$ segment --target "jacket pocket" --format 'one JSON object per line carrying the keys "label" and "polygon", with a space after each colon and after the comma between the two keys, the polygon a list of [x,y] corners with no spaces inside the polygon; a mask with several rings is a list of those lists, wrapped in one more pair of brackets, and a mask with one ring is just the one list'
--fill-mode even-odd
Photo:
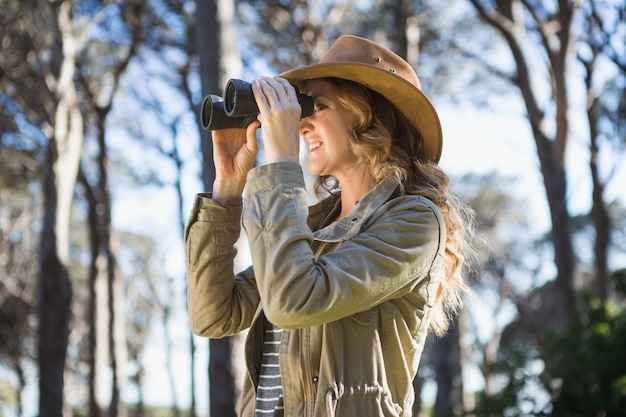
{"label": "jacket pocket", "polygon": [[372,386],[357,386],[353,387],[329,386],[326,392],[326,413],[328,417],[378,416],[383,417],[400,417],[403,413],[403,409],[398,404],[394,403],[389,392],[384,390],[380,385]]}
{"label": "jacket pocket", "polygon": [[351,318],[359,324],[365,326],[371,325],[376,318],[378,314],[378,307],[374,307],[370,309],[359,313],[357,313],[352,315]]}

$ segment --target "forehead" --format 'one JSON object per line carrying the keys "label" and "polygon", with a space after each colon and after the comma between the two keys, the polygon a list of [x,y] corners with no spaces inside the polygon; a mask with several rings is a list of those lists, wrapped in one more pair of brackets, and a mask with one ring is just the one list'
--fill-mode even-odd
{"label": "forehead", "polygon": [[315,96],[322,95],[327,96],[333,96],[334,91],[332,83],[327,80],[323,79],[310,79],[312,80],[307,80],[302,83],[301,90],[304,93],[308,95]]}

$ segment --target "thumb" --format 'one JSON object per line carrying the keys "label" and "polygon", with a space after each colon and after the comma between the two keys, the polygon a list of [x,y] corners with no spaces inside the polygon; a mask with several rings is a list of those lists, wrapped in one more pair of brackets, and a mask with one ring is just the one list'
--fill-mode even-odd
{"label": "thumb", "polygon": [[260,126],[260,122],[255,121],[246,127],[246,146],[250,152],[256,155],[258,151],[258,143],[256,134],[257,130]]}

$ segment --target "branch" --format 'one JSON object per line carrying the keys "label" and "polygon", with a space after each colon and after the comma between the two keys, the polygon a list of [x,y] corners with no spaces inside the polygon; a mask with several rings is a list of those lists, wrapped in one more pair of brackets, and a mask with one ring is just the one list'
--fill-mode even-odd
{"label": "branch", "polygon": [[[478,0],[470,0],[480,14],[487,22],[498,30],[504,37],[513,55],[517,70],[517,79],[514,80],[521,92],[524,100],[538,150],[546,147],[548,139],[541,129],[541,126],[544,115],[537,102],[531,86],[530,73],[527,62],[521,47],[525,30],[522,23],[516,23],[494,9],[487,10]],[[521,20],[519,13],[512,13],[512,16],[516,15]]]}

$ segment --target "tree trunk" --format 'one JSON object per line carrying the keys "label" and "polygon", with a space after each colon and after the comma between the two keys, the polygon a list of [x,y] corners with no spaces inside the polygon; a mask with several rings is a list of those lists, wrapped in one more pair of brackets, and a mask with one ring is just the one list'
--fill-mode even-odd
{"label": "tree trunk", "polygon": [[[537,98],[538,94],[533,85],[530,68],[530,59],[524,51],[529,48],[523,46],[527,41],[524,20],[527,16],[523,9],[528,3],[515,0],[497,3],[497,9],[488,9],[478,0],[470,1],[486,22],[502,34],[511,51],[517,70],[513,81],[520,91],[524,102],[535,142],[548,203],[552,225],[551,237],[554,249],[554,259],[557,270],[555,282],[555,291],[556,303],[552,307],[552,319],[550,325],[556,328],[565,328],[574,320],[576,303],[575,289],[576,267],[572,241],[571,217],[567,207],[567,185],[564,158],[569,133],[568,108],[568,87],[566,81],[567,64],[571,58],[572,33],[570,29],[573,16],[573,4],[569,1],[559,1],[559,8],[554,16],[548,16],[546,20],[541,20],[540,10],[531,10],[537,30],[536,35],[541,39],[540,52],[546,54],[552,90],[552,100],[549,105],[555,108],[554,120],[546,118],[553,111],[541,109]],[[557,128],[552,137],[546,130],[546,126],[553,124]],[[555,24],[558,24],[559,30],[554,32]]]}
{"label": "tree trunk", "polygon": [[395,40],[397,47],[395,48],[397,53],[404,58],[408,60],[409,38],[407,31],[409,18],[412,14],[411,7],[411,1],[407,0],[395,0],[393,6],[393,11],[395,23],[395,29],[397,33],[394,40]]}
{"label": "tree trunk", "polygon": [[55,116],[53,137],[49,143],[46,165],[46,176],[44,182],[44,218],[41,236],[39,286],[39,321],[38,342],[39,386],[40,390],[39,407],[40,417],[60,417],[63,413],[64,370],[68,340],[72,293],[67,267],[69,260],[69,224],[71,203],[80,159],[83,135],[83,122],[74,81],[76,70],[76,58],[80,45],[74,34],[75,30],[72,24],[72,12],[73,2],[65,1],[59,5],[57,18],[61,35],[63,48],[63,57],[55,93],[58,99]]}
{"label": "tree trunk", "polygon": [[461,415],[463,411],[463,390],[459,325],[458,320],[455,320],[449,331],[444,337],[436,339],[432,345],[432,349],[431,353],[437,387],[437,394],[432,416],[435,417],[445,417],[455,415]]}
{"label": "tree trunk", "polygon": [[103,269],[102,273],[106,280],[107,288],[106,292],[107,296],[106,301],[108,311],[107,336],[109,359],[109,366],[111,373],[110,387],[111,393],[108,417],[126,417],[126,408],[120,400],[120,393],[124,376],[122,370],[126,358],[124,322],[121,305],[122,289],[121,279],[117,270],[117,263],[113,245],[111,219],[112,206],[108,180],[108,154],[105,140],[104,127],[107,111],[103,111],[98,120],[100,125],[98,164],[98,169],[100,176],[98,183],[98,194],[100,198],[98,212],[101,216],[99,221],[100,253],[101,262]]}
{"label": "tree trunk", "polygon": [[66,266],[60,261],[57,251],[57,240],[55,231],[56,219],[57,191],[55,186],[54,161],[54,142],[51,141],[47,159],[47,166],[48,170],[44,184],[44,220],[42,231],[40,254],[38,329],[39,402],[39,417],[61,417],[63,413],[63,403],[64,373],[69,331],[70,309],[72,294],[70,282]]}
{"label": "tree trunk", "polygon": [[[173,355],[173,339],[170,330],[169,332],[170,314],[171,309],[169,301],[165,301],[162,311],[163,316],[161,324],[162,324],[166,348],[166,368],[170,394],[172,402],[171,407],[172,416],[176,417],[180,417],[180,409],[176,387],[174,366],[172,361]],[[168,280],[168,286],[167,293],[172,293],[171,288],[171,280]]]}
{"label": "tree trunk", "polygon": [[[218,0],[208,1],[196,0],[196,16],[195,29],[196,51],[200,61],[201,85],[204,94],[221,94],[227,78],[240,76],[241,60],[236,45],[236,35],[232,25],[234,10],[233,0]],[[243,350],[239,345],[243,344],[244,338],[239,336],[209,341],[209,392],[211,416],[236,416],[237,395],[241,392],[241,380],[239,376],[238,363],[244,358],[234,358],[235,353]],[[202,178],[205,189],[211,191],[215,176],[211,133],[200,129],[203,164]]]}
{"label": "tree trunk", "polygon": [[592,292],[605,301],[611,294],[611,286],[609,280],[608,254],[611,238],[611,222],[604,198],[605,186],[601,179],[598,166],[599,150],[599,124],[601,109],[601,104],[594,92],[593,77],[596,64],[596,58],[600,51],[591,45],[593,56],[589,60],[582,62],[586,70],[585,82],[588,99],[587,116],[590,139],[590,158],[589,163],[592,181],[592,200],[591,219],[594,225],[596,233],[594,250],[595,260],[594,258],[595,271]]}
{"label": "tree trunk", "polygon": [[88,374],[88,408],[90,417],[100,417],[106,412],[105,402],[102,396],[102,378],[100,370],[106,369],[107,364],[108,350],[106,345],[98,342],[106,338],[106,331],[102,332],[108,321],[108,310],[106,306],[107,293],[106,276],[101,273],[98,260],[99,244],[98,221],[98,201],[93,189],[81,171],[79,177],[84,190],[88,206],[88,219],[90,238],[91,261],[89,271],[89,293],[87,313],[88,329],[87,363],[89,367]]}
{"label": "tree trunk", "polygon": [[[203,94],[215,94],[222,95],[221,88],[220,65],[221,51],[221,23],[218,17],[218,0],[206,1],[196,0],[195,43],[200,66],[201,87]],[[200,144],[203,158],[202,173],[202,181],[206,190],[211,190],[215,177],[215,170],[213,162],[212,133],[200,128]],[[196,116],[199,117],[199,111],[196,111]],[[197,123],[200,127],[200,118]]]}
{"label": "tree trunk", "polygon": [[236,389],[235,385],[236,381],[232,371],[233,367],[231,353],[232,336],[220,339],[209,339],[210,358],[209,363],[209,380],[210,416],[236,417]]}
{"label": "tree trunk", "polygon": [[[145,10],[142,1],[129,2],[123,9],[123,17],[132,33],[128,53],[117,61],[108,69],[111,75],[112,88],[104,93],[86,82],[82,85],[90,100],[86,103],[97,132],[98,152],[94,172],[98,173],[95,185],[91,186],[83,174],[81,176],[89,206],[90,243],[91,249],[89,313],[89,352],[89,408],[91,417],[105,414],[110,417],[125,417],[127,413],[126,405],[119,398],[125,376],[124,370],[127,359],[125,325],[122,303],[124,293],[123,286],[117,265],[112,225],[112,202],[108,179],[108,149],[105,137],[107,116],[111,110],[114,96],[119,86],[121,78],[138,49],[142,39],[142,18]],[[102,371],[110,368],[110,380],[107,373]],[[109,395],[103,390],[110,386]]]}
{"label": "tree trunk", "polygon": [[[111,200],[108,185],[107,150],[102,129],[99,140],[98,169],[99,179],[94,187],[90,185],[84,175],[80,175],[89,207],[89,226],[90,232],[91,262],[89,274],[89,306],[88,310],[89,332],[89,345],[88,362],[90,366],[89,373],[89,417],[126,415],[126,410],[119,398],[123,376],[122,368],[125,361],[125,339],[123,315],[120,306],[123,294],[120,278],[116,268],[116,263],[111,235]],[[102,114],[99,128],[103,129],[105,118]],[[110,368],[110,380],[103,370]],[[110,387],[109,395],[104,391],[105,387]]]}

